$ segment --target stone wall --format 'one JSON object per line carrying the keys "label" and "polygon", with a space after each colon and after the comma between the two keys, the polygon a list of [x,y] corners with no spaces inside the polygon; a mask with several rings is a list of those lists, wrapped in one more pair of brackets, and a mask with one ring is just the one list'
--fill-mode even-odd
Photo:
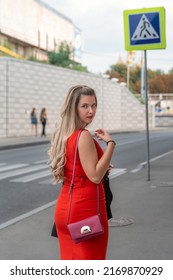
{"label": "stone wall", "polygon": [[7,64],[5,60],[1,60],[3,61],[0,61],[0,137],[5,136],[6,136],[7,132],[7,128],[6,125],[8,121],[7,118],[8,113],[7,108]]}
{"label": "stone wall", "polygon": [[[108,129],[110,131],[118,131],[145,130],[145,106],[140,103],[124,86],[112,81],[93,74],[85,73],[53,66],[37,63],[8,58],[0,58],[0,114],[0,137],[23,136],[31,135],[30,114],[32,107],[36,107],[38,118],[42,107],[46,107],[48,114],[48,124],[46,128],[47,134],[51,133],[59,116],[62,105],[67,91],[70,86],[78,84],[85,84],[94,88],[98,98],[98,110],[94,121],[89,128],[91,131],[100,127]],[[39,123],[39,134],[41,130],[41,126]]]}
{"label": "stone wall", "polygon": [[170,114],[159,114],[161,115],[156,115],[155,120],[155,126],[158,127],[173,127],[173,113],[172,115]]}

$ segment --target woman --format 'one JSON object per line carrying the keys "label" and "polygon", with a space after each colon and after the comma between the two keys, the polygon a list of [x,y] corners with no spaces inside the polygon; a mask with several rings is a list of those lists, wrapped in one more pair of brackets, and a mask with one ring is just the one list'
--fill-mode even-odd
{"label": "woman", "polygon": [[42,125],[42,131],[41,136],[46,136],[45,130],[47,119],[47,115],[46,108],[42,108],[40,115],[40,121]]}
{"label": "woman", "polygon": [[35,132],[35,136],[37,136],[37,121],[36,108],[33,107],[31,113],[31,118],[32,132],[32,136]]}
{"label": "woman", "polygon": [[[89,132],[86,128],[93,120],[97,109],[97,100],[96,95],[93,89],[85,85],[77,85],[69,89],[61,115],[61,121],[59,126],[54,133],[51,146],[49,153],[51,160],[50,166],[56,182],[62,179],[63,185],[57,203],[55,211],[55,222],[60,248],[60,259],[65,260],[98,260],[105,259],[106,255],[108,239],[108,222],[105,203],[105,198],[102,179],[109,168],[110,161],[115,147],[115,142],[105,130],[99,129],[95,131],[95,136],[100,140],[107,142],[107,147],[104,153],[96,140],[94,140]],[[70,223],[75,222],[93,215],[97,214],[97,201],[96,186],[99,185],[99,199],[101,216],[101,220],[104,227],[104,234],[86,241],[76,244],[71,239],[67,226],[69,198],[69,191],[72,174],[75,147],[78,134],[82,129],[78,144],[78,149],[75,168],[75,174],[70,216]]]}

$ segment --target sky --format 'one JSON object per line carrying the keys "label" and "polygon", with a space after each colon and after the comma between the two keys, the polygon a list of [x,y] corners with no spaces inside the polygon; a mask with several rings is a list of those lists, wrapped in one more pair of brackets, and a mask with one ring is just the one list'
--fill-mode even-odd
{"label": "sky", "polygon": [[[166,49],[158,50],[147,50],[147,67],[153,70],[162,69],[166,74],[173,66],[173,37],[172,33],[173,27],[173,18],[172,14],[173,8],[173,0],[97,0],[41,0],[72,20],[73,24],[82,30],[83,37],[82,58],[82,65],[87,66],[88,70],[97,74],[104,73],[111,68],[110,66],[117,63],[119,56],[122,60],[126,64],[127,52],[125,49],[124,28],[123,11],[128,10],[158,7],[164,7],[166,12],[166,42],[167,46]],[[140,63],[142,53],[141,51],[137,51],[135,55],[135,61]]]}

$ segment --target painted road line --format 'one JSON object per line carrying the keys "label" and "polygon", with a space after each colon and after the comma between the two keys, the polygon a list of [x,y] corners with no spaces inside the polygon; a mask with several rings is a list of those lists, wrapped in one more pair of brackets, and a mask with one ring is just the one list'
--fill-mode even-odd
{"label": "painted road line", "polygon": [[149,160],[152,162],[163,157],[168,155],[172,153],[173,153],[173,149],[172,151],[167,152],[156,157]]}
{"label": "painted road line", "polygon": [[39,182],[39,184],[53,185],[57,185],[57,183],[53,181],[53,177],[51,174],[51,177],[43,181]]}
{"label": "painted road line", "polygon": [[130,173],[134,173],[138,172],[143,168],[143,164],[139,164],[136,168],[130,171]]}
{"label": "painted road line", "polygon": [[9,226],[23,220],[27,218],[44,210],[50,207],[55,205],[56,204],[56,200],[54,201],[53,201],[42,206],[28,212],[19,216],[4,223],[0,224],[0,230]]}
{"label": "painted road line", "polygon": [[47,170],[40,172],[32,174],[31,174],[27,176],[22,177],[10,180],[10,182],[18,182],[25,183],[33,181],[41,178],[46,177],[51,175],[51,171],[50,170]]}
{"label": "painted road line", "polygon": [[[156,157],[150,159],[150,162],[152,162],[159,159],[172,153],[173,153],[173,150],[172,150],[168,152],[167,152]],[[141,163],[139,163],[143,166],[147,164],[147,161]]]}
{"label": "painted road line", "polygon": [[[127,169],[117,168],[113,168],[110,170],[109,179],[112,179],[124,174],[127,173]],[[40,182],[40,184],[48,184],[55,185],[57,184],[53,182],[53,177],[51,181],[51,179],[48,179],[44,181]],[[62,183],[61,181],[58,183]]]}
{"label": "painted road line", "polygon": [[54,186],[58,186],[59,184],[62,185],[62,180],[61,180],[57,183],[53,181],[53,176],[52,173],[50,178],[43,181],[39,182],[39,184],[46,184]]}
{"label": "painted road line", "polygon": [[47,162],[50,160],[46,159],[44,160],[42,160],[34,162],[34,164],[49,163]]}
{"label": "painted road line", "polygon": [[109,179],[112,179],[124,174],[127,173],[127,169],[117,168],[112,168],[110,171],[109,175]]}
{"label": "painted road line", "polygon": [[19,168],[28,166],[30,164],[13,164],[15,165],[11,165],[0,167],[0,172],[3,172],[9,170],[18,169]]}
{"label": "painted road line", "polygon": [[34,171],[40,170],[42,169],[46,169],[47,167],[47,165],[40,165],[36,166],[33,166],[26,168],[16,170],[8,172],[7,172],[0,174],[0,180],[1,180],[12,177],[19,175],[28,173]]}
{"label": "painted road line", "polygon": [[[165,153],[151,159],[150,158],[150,162],[156,161],[157,160],[170,154],[173,153],[173,150],[170,151]],[[144,166],[147,164],[147,161],[141,163],[137,166],[138,167],[130,171],[130,173],[135,173],[141,170],[143,167]]]}
{"label": "painted road line", "polygon": [[7,163],[0,163],[0,167],[1,166],[7,165]]}
{"label": "painted road line", "polygon": [[[140,142],[144,142],[147,140],[144,138],[137,138],[139,139],[131,140],[127,140],[126,142],[126,139],[124,143],[123,140],[119,139],[118,138],[117,146],[127,145],[130,144],[134,144]],[[150,140],[161,139],[159,138],[163,138],[166,136],[162,135],[164,136],[150,136]]]}
{"label": "painted road line", "polygon": [[[21,221],[29,217],[42,211],[55,205],[57,200],[56,200],[42,206],[32,210],[15,218],[8,221],[4,223],[0,224],[0,230],[5,228],[16,223]],[[110,173],[109,177],[111,177],[111,179],[116,177],[122,175],[127,172],[126,169],[122,169],[114,168],[110,171]],[[57,184],[61,186],[61,184],[63,182],[60,182]]]}

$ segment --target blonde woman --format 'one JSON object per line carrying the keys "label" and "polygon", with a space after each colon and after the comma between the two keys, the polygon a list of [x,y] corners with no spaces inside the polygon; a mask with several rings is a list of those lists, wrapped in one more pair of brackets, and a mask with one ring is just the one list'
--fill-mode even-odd
{"label": "blonde woman", "polygon": [[[115,141],[113,141],[109,133],[102,129],[95,130],[95,136],[108,144],[104,152],[98,143],[86,128],[92,121],[95,116],[97,108],[97,98],[94,90],[86,85],[78,85],[70,88],[69,90],[62,110],[60,123],[54,133],[49,153],[51,161],[50,165],[54,178],[56,182],[63,181],[62,189],[58,198],[55,211],[55,222],[58,235],[60,250],[60,260],[97,260],[106,259],[106,255],[108,239],[108,220],[106,210],[104,189],[103,186],[103,179],[104,175],[109,168],[110,161],[115,147]],[[101,220],[104,227],[104,234],[80,243],[76,244],[71,239],[67,226],[69,198],[69,192],[73,166],[75,146],[77,137],[80,131],[82,131],[79,138],[77,155],[75,169],[75,174],[70,216],[70,223],[75,222],[96,214],[97,210],[97,203],[96,186],[99,185],[99,197]]]}

